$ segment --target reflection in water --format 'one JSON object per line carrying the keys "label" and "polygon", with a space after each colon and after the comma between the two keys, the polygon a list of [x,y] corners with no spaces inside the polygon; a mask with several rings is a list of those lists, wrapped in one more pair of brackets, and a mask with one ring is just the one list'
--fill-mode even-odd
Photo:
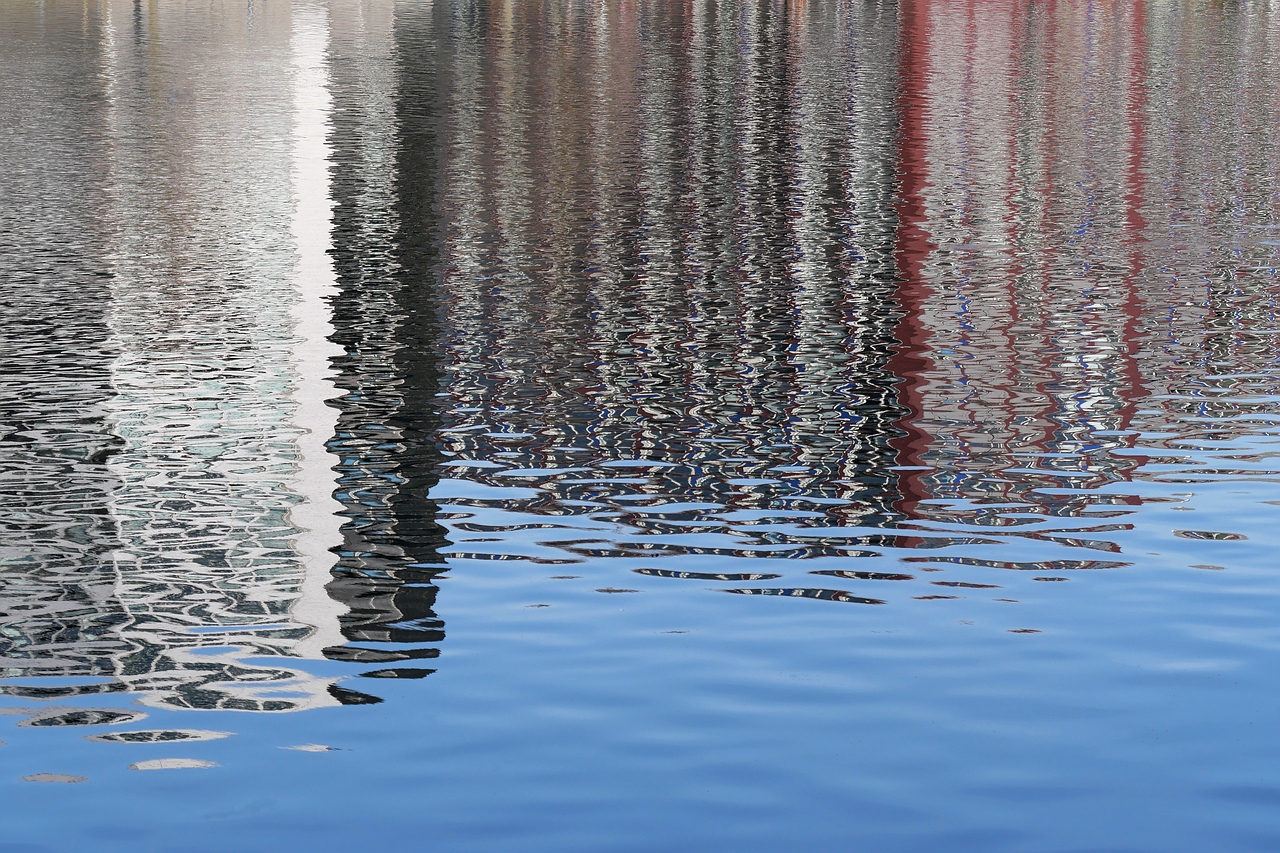
{"label": "reflection in water", "polygon": [[[122,445],[107,422],[107,405],[112,396],[111,364],[115,354],[107,317],[110,282],[110,239],[101,226],[109,203],[103,187],[107,164],[77,139],[101,140],[107,123],[100,98],[74,98],[76,92],[102,90],[97,67],[97,38],[90,51],[75,41],[43,43],[39,35],[44,22],[30,10],[10,6],[0,11],[0,74],[28,98],[0,98],[0,124],[7,167],[0,171],[0,261],[6,296],[0,303],[0,332],[5,365],[0,377],[0,462],[5,507],[0,555],[3,566],[2,662],[5,667],[30,666],[49,672],[74,664],[64,656],[68,646],[87,648],[110,636],[125,616],[110,602],[114,579],[92,569],[101,566],[117,543],[116,526],[106,507],[118,482],[104,462]],[[60,181],[48,181],[43,164],[48,157],[60,164]],[[17,130],[43,120],[47,135],[38,139]],[[66,107],[52,114],[43,106],[56,100]],[[85,25],[98,35],[102,22],[92,17]],[[76,353],[69,357],[65,346],[73,341]]]}
{"label": "reflection in water", "polygon": [[[840,564],[899,551],[1039,542],[1034,560],[942,555],[933,564],[1057,571],[1128,563],[1057,556],[1063,547],[1112,552],[1137,498],[1105,487],[1154,470],[1132,437],[1195,421],[1201,451],[1253,430],[1271,397],[1272,338],[1248,331],[1272,317],[1274,196],[1269,101],[1254,96],[1269,65],[1249,65],[1236,101],[1207,97],[1205,68],[1274,51],[1257,7],[1191,20],[1138,5],[1084,14],[1023,4],[706,4],[577,8],[549,17],[539,3],[366,3],[248,8],[232,16],[189,18],[175,6],[104,5],[85,19],[54,3],[47,18],[10,8],[4,58],[30,84],[9,125],[55,100],[71,106],[48,131],[59,153],[61,195],[46,198],[45,148],[15,137],[3,214],[25,249],[6,261],[20,294],[7,307],[16,368],[6,375],[6,460],[13,506],[6,657],[15,672],[113,676],[165,703],[186,707],[296,707],[350,696],[299,672],[242,663],[247,654],[374,662],[436,657],[443,634],[433,579],[447,568],[498,559],[556,565],[622,558],[680,559],[680,567],[636,570],[653,577],[768,581],[780,573],[728,571],[725,559],[835,562],[809,573],[862,581],[912,576]],[[1193,65],[1166,61],[1193,32],[1236,32]],[[1231,467],[1180,467],[1178,479],[1252,475],[1247,457],[1227,454]],[[333,562],[326,460],[335,460],[342,543]],[[337,424],[323,452],[327,359],[337,368]],[[1181,115],[1201,109],[1235,136],[1199,136]],[[310,695],[282,703],[261,697],[260,678]],[[755,592],[858,600],[852,593],[788,587]],[[55,334],[17,337],[27,317]],[[1183,112],[1150,109],[1158,94]],[[1230,187],[1194,177],[1234,175]]]}
{"label": "reflection in water", "polygon": [[[323,460],[318,496],[307,489],[305,399],[321,377],[298,374],[307,344],[297,336],[298,275],[314,282],[314,252],[291,241],[293,163],[309,153],[294,140],[294,123],[306,119],[305,72],[296,93],[262,71],[286,72],[291,52],[305,67],[322,20],[250,3],[249,15],[189,17],[175,5],[104,4],[85,8],[58,4],[6,6],[3,56],[15,75],[29,75],[25,99],[5,99],[4,108],[32,113],[4,123],[12,129],[64,105],[90,111],[48,128],[52,142],[66,151],[52,158],[45,142],[10,147],[3,215],[26,232],[5,265],[5,276],[45,275],[50,284],[23,286],[24,299],[3,329],[11,361],[3,418],[25,455],[5,455],[7,499],[21,502],[6,533],[4,658],[10,675],[108,676],[153,704],[182,708],[285,710],[335,703],[328,681],[291,668],[250,662],[246,657],[299,655],[332,625],[293,622],[291,612],[325,612],[323,584],[313,585],[292,513],[326,494]],[[95,722],[65,714],[33,717],[30,725],[87,725]],[[31,322],[48,324],[47,353],[27,345]],[[60,688],[61,695],[101,693],[98,681]],[[50,262],[33,269],[26,257],[41,244]],[[52,186],[67,195],[65,202],[45,195]]]}
{"label": "reflection in water", "polygon": [[[1205,304],[1205,282],[1229,274],[1232,290],[1258,310],[1232,321],[1236,329],[1269,317],[1273,250],[1256,240],[1229,263],[1188,261],[1155,231],[1194,223],[1202,246],[1231,245],[1274,219],[1264,194],[1217,213],[1209,196],[1188,198],[1176,173],[1251,173],[1265,187],[1275,162],[1223,162],[1223,156],[1268,157],[1258,145],[1209,146],[1200,158],[1174,155],[1182,137],[1152,128],[1147,92],[1188,88],[1170,75],[1208,72],[1150,60],[1144,9],[1115,7],[1095,18],[1014,3],[966,7],[915,2],[902,8],[865,4],[796,8],[742,5],[583,10],[573,21],[582,38],[564,42],[533,5],[464,7],[431,53],[445,93],[439,136],[441,345],[449,378],[441,438],[448,473],[432,494],[449,505],[450,561],[523,560],[549,564],[617,557],[680,557],[683,568],[733,557],[833,559],[881,555],[856,548],[948,548],[1033,540],[1049,550],[1034,565],[1069,564],[1060,548],[1121,552],[1113,535],[1134,526],[1096,520],[1127,515],[1139,498],[1105,488],[1140,475],[1147,455],[1128,452],[1137,433],[1165,430],[1187,383],[1204,384],[1203,359],[1189,363],[1169,351],[1160,306]],[[1259,351],[1231,369],[1263,372],[1273,355],[1267,338]],[[1245,98],[1245,127],[1264,127],[1269,104]],[[874,533],[882,527],[912,527],[919,535]],[[1160,28],[1219,26],[1168,19]],[[942,535],[958,524],[984,536]]]}
{"label": "reflection in water", "polygon": [[343,347],[338,384],[343,390],[337,432],[329,447],[338,460],[338,496],[347,520],[330,593],[350,609],[341,620],[343,636],[352,644],[329,646],[324,655],[341,660],[376,662],[436,657],[444,631],[433,610],[437,589],[431,580],[446,567],[439,551],[445,540],[429,491],[438,480],[440,453],[436,446],[441,380],[435,354],[438,327],[433,280],[435,264],[437,86],[430,43],[433,7],[390,8],[347,9],[331,46],[337,99],[331,141],[334,148],[334,256],[340,291],[333,301],[335,340]]}
{"label": "reflection in water", "polygon": [[[23,730],[119,725],[98,750],[187,742],[232,750],[230,733],[143,720],[132,699],[159,710],[287,711],[342,705],[345,718],[385,712],[406,696],[452,696],[446,677],[488,672],[472,644],[447,668],[441,607],[450,600],[451,644],[500,635],[503,657],[532,636],[556,636],[548,684],[571,651],[609,636],[589,607],[705,621],[704,638],[738,618],[798,656],[834,662],[828,618],[924,638],[884,659],[942,664],[963,652],[998,674],[1021,654],[982,644],[1057,642],[1045,622],[1086,616],[1105,591],[1177,568],[1230,569],[1267,553],[1253,500],[1239,517],[1170,524],[1168,513],[1203,509],[1193,498],[1273,485],[1280,232],[1280,15],[1272,5],[907,0],[560,3],[538,0],[220,2],[32,0],[0,5],[0,72],[16,94],[0,95],[0,349],[0,524],[0,691]],[[924,729],[946,731],[960,711],[914,694],[884,702]],[[1202,604],[1149,605],[1169,588],[1149,586],[1132,619],[1156,634]],[[577,683],[561,682],[548,719],[606,717]],[[688,720],[737,702],[709,693],[735,658],[724,652]],[[1225,597],[1232,571],[1192,573]],[[718,733],[692,723],[680,743],[714,743]],[[698,659],[645,649],[673,672]],[[981,605],[986,627],[946,614]],[[969,669],[973,693],[1007,696]],[[868,708],[846,684],[832,705]],[[771,799],[794,767],[777,756]],[[542,622],[507,625],[506,608]],[[498,724],[485,735],[517,752]]]}
{"label": "reflection in water", "polygon": [[[1020,503],[1036,513],[1097,517],[1100,503],[1129,504],[1133,499],[1094,490],[1136,476],[1143,457],[1125,452],[1138,432],[1163,433],[1205,385],[1247,385],[1260,404],[1270,391],[1260,380],[1228,375],[1267,369],[1276,356],[1271,341],[1254,335],[1272,324],[1275,250],[1261,237],[1277,221],[1274,197],[1275,149],[1250,128],[1274,127],[1274,105],[1250,94],[1256,81],[1240,78],[1235,99],[1219,98],[1208,86],[1219,63],[1233,65],[1251,55],[1257,74],[1274,59],[1273,25],[1260,6],[1198,11],[1138,4],[1049,12],[1032,4],[1012,3],[969,8],[923,3],[905,35],[917,55],[906,93],[916,125],[902,161],[906,182],[920,186],[918,215],[902,254],[913,280],[902,290],[914,318],[911,343],[928,361],[909,387],[920,442],[905,461],[934,469],[915,476],[927,495],[952,500]],[[1169,37],[1208,38],[1217,31],[1229,56],[1181,52]],[[1253,431],[1226,407],[1210,413],[1230,433]],[[1176,124],[1203,115],[1207,136]],[[1212,184],[1230,175],[1235,187]]]}

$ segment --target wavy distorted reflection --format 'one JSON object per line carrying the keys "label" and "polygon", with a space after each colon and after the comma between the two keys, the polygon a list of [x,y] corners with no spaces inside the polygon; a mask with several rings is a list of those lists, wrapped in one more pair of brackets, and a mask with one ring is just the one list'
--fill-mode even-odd
{"label": "wavy distorted reflection", "polygon": [[[444,637],[436,581],[448,568],[484,573],[496,560],[533,567],[571,565],[599,593],[633,592],[617,579],[835,602],[930,608],[937,585],[1007,602],[1005,586],[1133,564],[1126,538],[1143,503],[1180,500],[1135,485],[1275,476],[1259,432],[1274,425],[1276,239],[1276,14],[1268,7],[925,2],[779,3],[315,2],[288,7],[253,1],[224,15],[167,2],[5,7],[1,56],[28,96],[4,102],[12,125],[49,113],[49,145],[11,144],[0,217],[23,248],[0,247],[16,296],[4,305],[3,488],[11,510],[4,549],[3,663],[9,676],[107,676],[58,695],[126,690],[162,707],[285,710],[377,700],[304,667],[307,658],[376,665],[351,674],[421,677]],[[1231,531],[1183,530],[1181,539],[1228,542]],[[1227,93],[1212,68],[1240,69]],[[7,689],[37,699],[47,685]]]}
{"label": "wavy distorted reflection", "polygon": [[[902,387],[913,436],[902,461],[925,469],[912,475],[913,492],[950,501],[1019,504],[1039,514],[1099,516],[1098,504],[1131,504],[1138,500],[1106,485],[1151,475],[1145,455],[1126,452],[1138,434],[1172,433],[1177,440],[1198,440],[1192,409],[1199,409],[1213,439],[1228,440],[1253,433],[1274,389],[1266,375],[1277,355],[1269,330],[1274,316],[1275,247],[1264,235],[1276,227],[1274,107],[1260,96],[1274,76],[1275,14],[1261,6],[1183,9],[1140,4],[1092,8],[1011,3],[964,7],[935,3],[910,3],[903,37],[911,56],[903,71],[901,165],[907,207],[899,244],[908,327],[900,334],[911,369]],[[1228,98],[1208,84],[1218,64],[1250,68]],[[1205,398],[1226,397],[1238,389],[1238,400],[1214,408]],[[1215,46],[1190,52],[1178,40]]]}
{"label": "wavy distorted reflection", "polygon": [[1274,686],[1280,306],[1280,7],[1276,3],[892,0],[5,0],[0,13],[0,508],[0,706],[6,844],[16,849],[326,849],[433,844],[455,851],[746,850],[1250,850],[1275,848],[1280,743],[1267,716]]}
{"label": "wavy distorted reflection", "polygon": [[[318,6],[294,10],[255,2],[232,16],[170,4],[12,4],[0,12],[7,70],[26,83],[22,99],[4,99],[15,127],[81,104],[89,112],[49,128],[49,144],[10,148],[2,215],[22,233],[23,247],[5,258],[5,277],[35,276],[2,329],[10,361],[2,419],[17,453],[5,453],[6,544],[2,644],[6,675],[42,678],[3,684],[4,693],[28,700],[129,693],[158,708],[285,711],[364,700],[288,662],[341,639],[332,615],[340,608],[325,595],[337,520],[323,508],[332,485],[326,454],[308,436],[327,436],[324,322],[308,304],[321,297],[328,268],[325,243],[313,239],[316,213],[324,233],[327,14]],[[31,725],[102,725],[115,712],[102,709],[33,716]],[[47,324],[51,332],[32,347],[31,322]],[[32,246],[47,262],[30,264]]]}
{"label": "wavy distorted reflection", "polygon": [[[336,109],[332,121],[334,214],[333,239],[339,291],[332,303],[336,342],[346,351],[338,360],[340,396],[337,433],[328,446],[338,460],[338,497],[347,521],[330,594],[349,608],[340,621],[345,643],[325,648],[326,657],[360,662],[381,663],[437,657],[444,626],[433,610],[437,589],[431,580],[445,568],[438,551],[446,541],[430,491],[439,478],[440,453],[435,438],[440,422],[441,375],[436,356],[439,323],[435,295],[438,102],[441,94],[435,77],[432,8],[405,6],[393,17],[389,8],[342,11],[330,49]],[[379,677],[414,677],[430,670],[394,667],[373,672]]]}
{"label": "wavy distorted reflection", "polygon": [[[441,81],[439,292],[445,406],[441,439],[448,477],[433,489],[454,542],[442,553],[456,566],[508,559],[550,564],[679,558],[680,569],[638,568],[653,577],[730,576],[726,558],[770,558],[772,572],[794,572],[803,557],[822,575],[828,560],[898,557],[902,549],[1037,549],[1034,560],[942,557],[941,565],[1051,569],[1122,567],[1127,561],[1071,558],[1075,550],[1121,553],[1131,511],[1145,500],[1126,481],[1173,476],[1150,458],[1195,436],[1188,405],[1213,418],[1212,441],[1248,440],[1270,405],[1274,338],[1270,335],[1276,250],[1258,235],[1275,226],[1273,108],[1261,93],[1274,72],[1273,14],[1259,6],[1200,14],[1169,9],[912,2],[785,6],[729,3],[556,10],[539,3],[460,4],[439,15],[435,73]],[[1205,85],[1214,63],[1251,67],[1236,101]],[[1223,42],[1190,64],[1169,61],[1198,35]],[[1273,473],[1259,456],[1257,467],[1208,468],[1207,475]],[[1240,397],[1214,410],[1190,398],[1224,398],[1238,388]],[[1164,441],[1132,451],[1137,434],[1164,434]],[[1229,135],[1192,132],[1192,115]]]}
{"label": "wavy distorted reflection", "polygon": [[[581,9],[558,21],[541,4],[479,5],[451,20],[450,48],[438,71],[452,95],[440,145],[443,180],[440,293],[449,406],[441,436],[449,475],[434,492],[449,508],[450,562],[501,559],[554,563],[622,557],[681,558],[853,556],[846,541],[806,541],[756,530],[768,521],[821,518],[829,525],[880,527],[900,517],[891,439],[900,416],[887,363],[893,348],[896,14],[877,3],[800,10],[752,3]],[[561,28],[581,35],[565,42]]]}

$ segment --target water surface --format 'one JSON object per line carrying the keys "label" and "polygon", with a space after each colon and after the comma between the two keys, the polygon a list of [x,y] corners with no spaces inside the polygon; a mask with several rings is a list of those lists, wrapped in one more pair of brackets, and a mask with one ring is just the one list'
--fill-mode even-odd
{"label": "water surface", "polygon": [[1279,492],[1280,11],[1268,3],[796,2],[231,2],[19,0],[0,8],[0,339],[0,690],[1,850],[323,850],[391,844],[462,851],[1250,851],[1280,845],[1275,530]]}

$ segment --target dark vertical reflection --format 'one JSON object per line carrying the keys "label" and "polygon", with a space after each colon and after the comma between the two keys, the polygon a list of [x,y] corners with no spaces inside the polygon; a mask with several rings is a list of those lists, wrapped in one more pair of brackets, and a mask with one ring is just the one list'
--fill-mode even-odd
{"label": "dark vertical reflection", "polygon": [[[792,543],[780,549],[743,532],[742,548],[692,543],[639,546],[632,537],[682,533],[726,512],[820,512],[838,523],[883,525],[899,517],[893,436],[901,417],[888,360],[893,350],[897,19],[892,4],[706,3],[581,7],[532,2],[451,5],[450,51],[438,70],[449,98],[441,126],[441,258],[442,342],[450,378],[444,442],[455,476],[498,486],[536,484],[538,495],[521,501],[520,511],[576,518],[604,506],[621,542],[567,545],[575,554],[597,556],[661,547],[664,553],[814,556],[839,552],[834,545]],[[548,550],[528,554],[459,543],[449,555],[474,559],[573,559]],[[559,470],[586,463],[639,465],[643,470],[531,475],[522,483],[519,469]],[[659,514],[648,505],[675,498],[691,509]],[[460,527],[481,535],[497,528],[476,519]],[[459,506],[487,506],[487,498],[460,494]]]}
{"label": "dark vertical reflection", "polygon": [[435,436],[440,424],[435,285],[436,267],[437,127],[440,98],[436,78],[436,48],[431,8],[405,4],[355,29],[336,19],[331,71],[335,110],[332,133],[334,217],[333,251],[340,293],[333,303],[334,339],[347,351],[339,361],[340,417],[330,449],[339,457],[337,494],[348,520],[330,593],[351,608],[342,621],[342,634],[355,645],[326,649],[333,658],[373,661],[435,656],[433,647],[380,649],[370,643],[423,644],[443,639],[443,625],[433,611],[437,588],[430,580],[444,568],[438,550],[446,541],[428,492],[438,479],[440,458]]}

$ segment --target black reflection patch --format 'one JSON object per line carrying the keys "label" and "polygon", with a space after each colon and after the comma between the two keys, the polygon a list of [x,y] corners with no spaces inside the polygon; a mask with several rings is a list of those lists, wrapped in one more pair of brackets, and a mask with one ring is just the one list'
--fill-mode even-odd
{"label": "black reflection patch", "polygon": [[1002,588],[997,585],[952,581],[936,581],[931,583],[935,585],[954,588],[987,589],[995,589]]}
{"label": "black reflection patch", "polygon": [[57,713],[43,714],[24,721],[18,725],[37,727],[57,727],[111,725],[133,722],[145,718],[146,714],[108,709],[76,709]]}
{"label": "black reflection patch", "polygon": [[[562,565],[578,563],[582,560],[570,559],[561,559],[539,558],[516,554],[456,551],[447,551],[448,558],[461,560],[523,562],[527,562],[542,565]],[[488,541],[502,541],[496,539]]]}
{"label": "black reflection patch", "polygon": [[1183,538],[1197,540],[1230,541],[1236,541],[1248,539],[1243,534],[1224,532],[1188,530],[1175,530],[1173,535]]}
{"label": "black reflection patch", "polygon": [[881,605],[887,603],[882,600],[856,596],[846,591],[816,588],[736,588],[723,591],[735,594],[798,597],[860,604]]}
{"label": "black reflection patch", "polygon": [[1010,561],[1002,561],[965,557],[903,557],[903,562],[930,563],[943,563],[1024,571],[1042,571],[1046,572],[1111,569],[1132,566],[1129,562],[1094,560],[1059,560],[1016,562]]}
{"label": "black reflection patch", "polygon": [[814,570],[810,574],[831,576],[852,579],[879,580],[887,580],[896,581],[913,580],[914,576],[906,574],[865,571],[839,570]]}
{"label": "black reflection patch", "polygon": [[381,698],[334,685],[330,685],[327,692],[342,705],[370,705],[384,702]]}
{"label": "black reflection patch", "polygon": [[375,678],[404,679],[421,679],[435,672],[435,669],[415,668],[390,668],[361,673],[360,677]]}
{"label": "black reflection patch", "polygon": [[440,650],[435,648],[417,648],[390,650],[372,649],[348,646],[325,647],[323,654],[327,659],[360,663],[385,663],[416,659],[439,658]]}
{"label": "black reflection patch", "polygon": [[669,578],[722,581],[751,581],[775,579],[782,576],[777,574],[724,573],[686,572],[646,568],[632,570],[636,573],[651,576]]}

